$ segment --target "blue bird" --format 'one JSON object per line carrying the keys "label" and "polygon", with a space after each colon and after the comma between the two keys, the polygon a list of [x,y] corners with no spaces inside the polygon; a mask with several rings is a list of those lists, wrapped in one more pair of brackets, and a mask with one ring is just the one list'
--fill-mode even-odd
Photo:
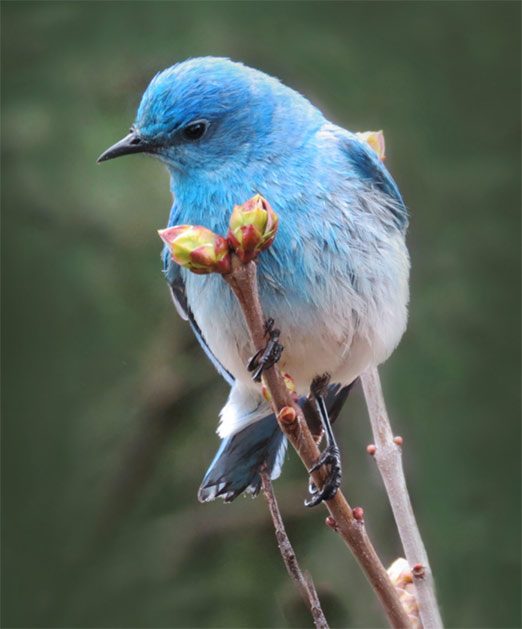
{"label": "blue bird", "polygon": [[[276,321],[284,351],[279,364],[294,380],[299,398],[313,427],[323,427],[327,445],[317,464],[329,468],[328,480],[320,490],[312,486],[311,506],[334,496],[341,479],[340,455],[331,427],[353,383],[363,371],[388,359],[406,329],[409,294],[409,257],[404,238],[409,217],[397,186],[375,152],[354,134],[330,122],[305,97],[269,75],[225,58],[203,57],[183,61],[157,74],[145,91],[130,133],[100,156],[99,162],[133,153],[146,153],[163,161],[169,170],[173,202],[167,226],[195,223],[225,235],[232,207],[259,193],[268,200],[279,216],[279,230],[273,245],[258,260],[259,292],[264,313]],[[280,474],[287,444],[272,412],[246,367],[252,349],[241,311],[228,285],[217,274],[195,275],[174,264],[167,249],[163,251],[164,270],[178,313],[188,321],[211,362],[232,387],[216,430],[222,441],[198,492],[201,502],[221,497],[228,502],[246,490],[255,494],[260,488],[259,468],[265,463],[274,479]]]}

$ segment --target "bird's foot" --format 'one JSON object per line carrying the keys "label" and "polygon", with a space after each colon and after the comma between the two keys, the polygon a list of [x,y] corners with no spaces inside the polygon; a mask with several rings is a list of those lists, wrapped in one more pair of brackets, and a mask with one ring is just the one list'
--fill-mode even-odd
{"label": "bird's foot", "polygon": [[332,445],[326,448],[321,454],[318,460],[309,471],[310,474],[319,469],[324,465],[330,466],[330,470],[322,488],[319,491],[312,480],[309,485],[309,491],[312,497],[305,502],[305,506],[310,507],[316,506],[325,500],[329,500],[335,496],[340,485],[342,477],[341,458],[339,449],[336,446]]}
{"label": "bird's foot", "polygon": [[279,361],[284,347],[279,343],[280,331],[279,329],[274,328],[274,320],[270,318],[265,323],[265,335],[268,339],[265,347],[254,354],[247,364],[248,371],[252,373],[252,377],[255,382],[260,382],[262,373],[271,367]]}

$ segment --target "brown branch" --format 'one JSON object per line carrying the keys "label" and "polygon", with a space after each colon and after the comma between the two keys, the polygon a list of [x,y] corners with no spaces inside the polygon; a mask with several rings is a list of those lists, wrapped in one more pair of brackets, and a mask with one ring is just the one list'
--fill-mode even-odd
{"label": "brown branch", "polygon": [[412,570],[420,616],[424,629],[439,629],[443,626],[436,598],[432,574],[426,550],[421,537],[411,503],[406,483],[402,462],[402,438],[398,437],[394,438],[385,404],[377,368],[372,368],[360,376],[368,410],[375,444],[369,451],[375,459],[387,493],[407,560]]}
{"label": "brown branch", "polygon": [[[387,573],[367,535],[362,517],[356,517],[340,489],[333,498],[325,503],[332,518],[330,524],[344,540],[357,560],[385,610],[390,626],[397,628],[410,628],[411,623],[399,600],[398,595]],[[263,373],[264,381],[270,392],[273,406],[281,428],[297,452],[308,471],[320,456],[318,448],[307,426],[300,407],[292,400],[276,365]],[[232,289],[240,304],[255,350],[263,348],[265,341],[264,318],[259,298],[256,265],[254,261],[243,265],[234,255],[232,261],[232,272],[223,276]],[[326,474],[322,469],[313,473],[312,477],[317,487],[322,487]]]}
{"label": "brown branch", "polygon": [[322,609],[320,603],[314,583],[309,575],[304,575],[299,565],[297,558],[287,535],[269,475],[264,468],[260,473],[263,493],[267,502],[274,526],[277,543],[288,573],[296,585],[304,601],[310,608],[315,626],[319,629],[328,629],[328,625]]}

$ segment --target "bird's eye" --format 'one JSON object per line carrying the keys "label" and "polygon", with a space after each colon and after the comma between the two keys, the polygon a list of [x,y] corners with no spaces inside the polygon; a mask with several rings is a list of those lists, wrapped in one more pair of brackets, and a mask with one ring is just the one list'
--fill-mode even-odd
{"label": "bird's eye", "polygon": [[182,133],[184,138],[188,140],[193,141],[198,140],[203,137],[207,130],[209,125],[209,123],[203,120],[199,120],[188,125],[183,129]]}

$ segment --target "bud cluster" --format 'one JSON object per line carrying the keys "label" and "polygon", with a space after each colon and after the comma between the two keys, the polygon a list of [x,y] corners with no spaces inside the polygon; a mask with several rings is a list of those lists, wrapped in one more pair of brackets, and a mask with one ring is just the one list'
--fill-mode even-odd
{"label": "bud cluster", "polygon": [[169,248],[173,260],[181,266],[197,274],[219,273],[226,274],[231,271],[231,253],[235,253],[244,264],[256,258],[258,254],[272,244],[278,228],[278,217],[270,205],[261,195],[257,194],[245,203],[234,207],[230,219],[227,237],[223,237],[202,226],[180,225],[157,231],[159,235]]}

